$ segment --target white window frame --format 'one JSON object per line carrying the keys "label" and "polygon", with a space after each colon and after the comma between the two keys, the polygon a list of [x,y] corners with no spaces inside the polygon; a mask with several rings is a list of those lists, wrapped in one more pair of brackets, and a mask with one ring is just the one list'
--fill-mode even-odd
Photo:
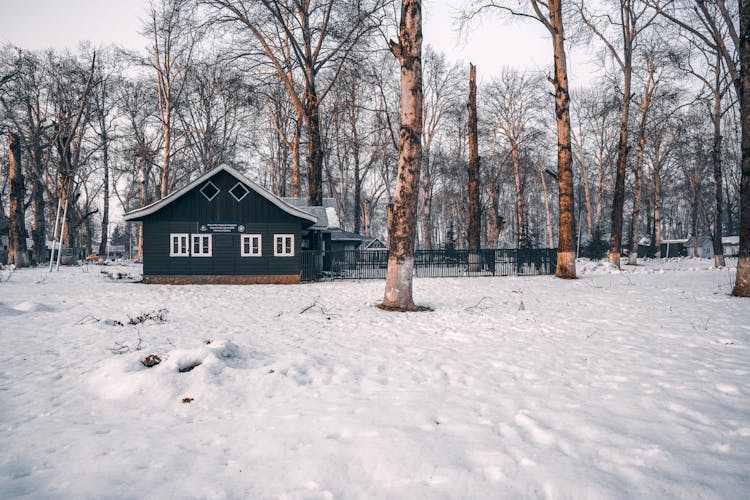
{"label": "white window frame", "polygon": [[[200,192],[209,202],[213,200],[220,193],[220,189],[212,182],[210,180],[204,184],[200,189]],[[204,193],[204,189],[210,185],[213,186],[216,190],[213,196],[209,197],[208,195]]]}
{"label": "white window frame", "polygon": [[[240,244],[241,256],[245,257],[246,256],[253,257],[258,256],[262,256],[262,236],[259,234],[242,234]],[[257,253],[253,253],[253,241],[257,239]],[[249,243],[249,252],[245,253],[245,243],[247,240]]]}
{"label": "white window frame", "polygon": [[[274,234],[274,256],[283,257],[294,257],[294,234]],[[278,250],[278,244],[280,240],[282,243],[282,250],[280,253]],[[290,245],[289,250],[287,250],[286,239],[288,238],[290,241]]]}
{"label": "white window frame", "polygon": [[[191,255],[194,257],[212,257],[212,234],[191,234],[190,244]],[[203,239],[207,239],[208,243],[208,251],[204,253]],[[195,243],[197,239],[199,242],[199,250],[196,254],[195,249]]]}
{"label": "white window frame", "polygon": [[[190,255],[190,237],[189,233],[171,233],[170,236],[170,254],[169,252],[170,257],[186,257]],[[178,252],[174,251],[175,246],[175,242],[177,242],[178,248]]]}
{"label": "white window frame", "polygon": [[[238,203],[248,195],[250,191],[249,190],[243,183],[239,182],[237,182],[229,191],[230,194]],[[245,190],[244,194],[240,197],[239,198],[234,195],[234,191],[237,186],[240,186],[245,189]]]}

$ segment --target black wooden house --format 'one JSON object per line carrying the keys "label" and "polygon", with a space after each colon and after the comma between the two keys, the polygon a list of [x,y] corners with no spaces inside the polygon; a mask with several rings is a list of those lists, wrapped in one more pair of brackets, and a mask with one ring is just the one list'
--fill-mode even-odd
{"label": "black wooden house", "polygon": [[320,250],[322,239],[319,230],[314,227],[317,222],[316,216],[290,205],[228,166],[220,166],[195,180],[185,187],[154,203],[126,214],[124,220],[141,222],[143,226],[143,282],[148,283],[293,283],[300,281],[302,269],[302,249]]}

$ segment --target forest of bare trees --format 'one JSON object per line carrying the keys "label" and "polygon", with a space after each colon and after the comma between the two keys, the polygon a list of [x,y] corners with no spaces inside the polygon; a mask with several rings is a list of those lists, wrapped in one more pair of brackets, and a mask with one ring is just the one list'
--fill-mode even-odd
{"label": "forest of bare trees", "polygon": [[[231,165],[280,196],[304,197],[314,206],[327,196],[337,199],[344,229],[385,239],[395,235],[390,250],[413,245],[427,249],[445,246],[495,248],[555,247],[567,258],[559,277],[575,277],[575,256],[605,257],[618,266],[622,255],[637,265],[639,244],[658,257],[662,240],[710,238],[717,267],[725,264],[721,237],[741,235],[741,253],[735,293],[750,296],[750,158],[742,156],[750,137],[750,87],[742,80],[747,56],[748,2],[689,0],[622,0],[618,2],[469,0],[455,22],[468,37],[479,16],[492,23],[542,23],[550,33],[549,69],[540,73],[512,68],[477,68],[476,107],[469,107],[469,64],[454,63],[430,46],[410,47],[401,19],[402,6],[387,0],[154,0],[141,28],[147,50],[137,53],[113,46],[95,48],[84,41],[76,48],[38,51],[7,45],[0,48],[0,235],[7,235],[6,262],[21,266],[44,263],[50,256],[48,242],[60,234],[63,247],[81,247],[84,254],[106,254],[107,242],[117,241],[138,254],[140,234],[120,221],[120,214],[160,199],[221,163]],[[401,75],[416,60],[420,67],[417,135],[405,137]],[[586,46],[594,56],[599,76],[582,85],[565,67],[565,50]],[[405,143],[419,154],[413,180],[398,175]],[[396,230],[403,214],[413,219],[413,238]],[[476,147],[470,142],[470,123],[476,118]],[[422,2],[405,2],[414,16]]]}

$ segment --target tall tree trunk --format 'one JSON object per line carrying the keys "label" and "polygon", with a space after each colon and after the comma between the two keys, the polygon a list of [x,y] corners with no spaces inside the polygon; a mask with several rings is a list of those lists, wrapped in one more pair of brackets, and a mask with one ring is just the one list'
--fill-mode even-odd
{"label": "tall tree trunk", "polygon": [[170,188],[169,189],[171,170],[170,158],[171,152],[172,132],[170,123],[170,111],[168,106],[166,113],[165,123],[162,126],[164,144],[163,147],[163,153],[162,168],[160,180],[160,198],[164,198],[169,194]]}
{"label": "tall tree trunk", "polygon": [[497,182],[492,182],[489,187],[490,194],[489,207],[488,239],[488,244],[489,248],[496,248],[501,229],[501,225],[502,223],[499,211],[499,187]]}
{"label": "tall tree trunk", "polygon": [[413,264],[421,155],[422,114],[423,96],[421,57],[422,51],[422,25],[421,0],[402,0],[401,18],[398,43],[390,42],[391,51],[400,62],[401,72],[399,155],[397,182],[388,240],[389,255],[384,298],[382,306],[388,309],[411,310],[415,308],[412,294]]}
{"label": "tall tree trunk", "polygon": [[44,261],[49,257],[46,246],[46,221],[45,187],[43,175],[43,154],[38,130],[33,132],[31,139],[31,148],[32,156],[31,160],[34,166],[32,174],[33,178],[33,215],[32,238],[33,243],[32,256],[32,261],[36,263],[40,263]]}
{"label": "tall tree trunk", "polygon": [[659,145],[658,142],[655,146],[654,155],[656,159],[654,163],[654,210],[653,214],[654,222],[654,234],[655,258],[661,258],[661,252],[660,248],[661,242],[661,192],[660,194],[661,184],[660,173],[661,167],[659,157]]}
{"label": "tall tree trunk", "polygon": [[323,180],[323,160],[322,143],[319,116],[319,105],[315,87],[311,84],[308,84],[305,94],[305,118],[307,122],[308,148],[307,164],[308,170],[308,202],[310,206],[322,206],[323,190],[322,192]]}
{"label": "tall tree trunk", "polygon": [[14,133],[9,133],[8,140],[9,180],[10,184],[9,199],[9,210],[10,226],[9,231],[8,264],[14,264],[17,268],[28,267],[30,263],[26,245],[25,208],[24,204],[25,198],[25,187],[22,167],[21,146],[19,136]]}
{"label": "tall tree trunk", "polygon": [[587,170],[584,157],[581,154],[581,176],[584,189],[585,206],[587,225],[587,234],[589,242],[593,242],[594,237],[593,232],[594,228],[593,223],[592,204]]}
{"label": "tall tree trunk", "polygon": [[[623,212],[625,205],[625,175],[628,159],[628,120],[630,116],[630,91],[633,70],[632,66],[633,52],[633,37],[627,31],[630,27],[623,27],[623,41],[625,45],[623,51],[622,75],[623,79],[622,96],[622,105],[620,109],[620,136],[617,146],[617,170],[615,176],[614,198],[612,202],[612,229],[609,240],[609,254],[608,259],[610,264],[620,267],[620,251],[622,247],[622,228]],[[629,9],[629,4],[623,1],[622,8]],[[628,18],[633,14],[628,10],[626,13]]]}
{"label": "tall tree trunk", "polygon": [[550,212],[549,203],[548,191],[545,177],[544,176],[544,171],[540,169],[540,176],[542,184],[544,200],[547,234],[547,248],[553,248],[554,243],[553,242],[553,232]]}
{"label": "tall tree trunk", "polygon": [[564,32],[562,12],[562,0],[549,0],[549,6],[551,31],[553,40],[554,64],[555,109],[557,129],[557,177],[559,197],[559,234],[557,264],[555,275],[559,278],[572,279],[576,278],[575,257],[574,184],[573,180],[568,81],[566,55],[564,44]]}
{"label": "tall tree trunk", "polygon": [[480,211],[479,188],[479,176],[480,158],[478,152],[477,114],[476,95],[476,66],[470,64],[468,112],[469,157],[468,166],[468,192],[469,198],[468,202],[469,214],[469,218],[467,240],[469,250],[476,252],[480,249]]}
{"label": "tall tree trunk", "polygon": [[513,142],[511,148],[511,156],[514,174],[515,190],[516,229],[516,248],[525,248],[527,244],[524,232],[524,204],[522,186],[520,174],[520,164],[518,146],[517,142]]}
{"label": "tall tree trunk", "polygon": [[742,143],[740,194],[740,231],[739,257],[733,294],[737,296],[750,297],[750,0],[739,0],[740,44],[739,48],[740,60],[740,107]]}
{"label": "tall tree trunk", "polygon": [[299,151],[301,131],[301,122],[298,118],[295,124],[295,130],[293,138],[291,151],[292,155],[292,193],[294,198],[300,198],[300,155]]}
{"label": "tall tree trunk", "polygon": [[363,235],[370,237],[370,204],[366,197],[363,201],[362,210],[362,215]]}
{"label": "tall tree trunk", "polygon": [[423,248],[426,250],[432,250],[432,233],[431,210],[432,199],[430,150],[426,148],[423,152],[423,159],[421,168],[422,180],[421,198],[423,222]]}
{"label": "tall tree trunk", "polygon": [[713,144],[712,151],[713,173],[715,188],[715,199],[713,215],[713,233],[712,238],[715,267],[723,267],[725,263],[722,240],[723,202],[722,196],[723,192],[722,157],[721,148],[722,144],[721,127],[721,94],[722,76],[721,55],[717,52],[717,59],[715,67],[715,78],[713,120]]}
{"label": "tall tree trunk", "polygon": [[630,51],[626,48],[626,57],[628,61],[623,70],[624,81],[623,90],[623,100],[621,108],[621,115],[617,162],[612,213],[610,244],[608,259],[610,264],[620,267],[620,253],[622,245],[623,218],[625,191],[625,180],[628,152],[628,127],[631,85]]}
{"label": "tall tree trunk", "polygon": [[32,261],[38,264],[44,261],[49,257],[46,247],[46,217],[45,210],[46,206],[44,194],[45,188],[41,180],[35,173],[33,184],[33,214],[32,239],[33,243],[32,256]]}
{"label": "tall tree trunk", "polygon": [[103,145],[103,172],[104,176],[103,183],[103,206],[101,226],[101,241],[99,246],[98,253],[100,259],[105,259],[106,257],[108,238],[109,233],[108,229],[109,225],[109,197],[110,193],[109,186],[109,171],[108,138],[103,129],[102,133]]}
{"label": "tall tree trunk", "polygon": [[638,139],[636,159],[636,167],[634,188],[633,209],[631,223],[631,235],[630,239],[631,246],[628,258],[628,265],[637,265],[639,233],[639,219],[641,195],[642,183],[643,161],[645,152],[647,119],[648,111],[650,107],[655,84],[654,76],[655,68],[653,60],[647,61],[649,75],[646,83],[643,100],[640,109],[640,119],[638,131]]}

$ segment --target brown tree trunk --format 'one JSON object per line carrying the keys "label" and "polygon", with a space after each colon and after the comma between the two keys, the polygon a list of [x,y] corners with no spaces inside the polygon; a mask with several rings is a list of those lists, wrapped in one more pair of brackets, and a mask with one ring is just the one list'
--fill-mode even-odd
{"label": "brown tree trunk", "polygon": [[476,66],[470,64],[468,112],[469,157],[468,166],[468,199],[469,217],[467,240],[469,251],[477,252],[480,248],[480,211],[479,188],[479,176],[480,158],[478,152],[477,111],[476,98]]}
{"label": "brown tree trunk", "polygon": [[740,233],[739,256],[733,295],[750,298],[750,0],[739,0],[740,44],[739,48],[740,60],[740,106],[742,145],[740,193]]}
{"label": "brown tree trunk", "polygon": [[10,225],[9,230],[8,263],[13,264],[18,268],[23,267],[28,267],[30,263],[26,244],[25,209],[24,205],[25,197],[25,186],[22,168],[21,147],[19,136],[14,133],[9,133],[8,138],[9,181],[10,185],[9,198],[9,211]]}
{"label": "brown tree trunk", "polygon": [[388,247],[389,251],[385,291],[382,306],[387,309],[408,310],[415,309],[412,293],[413,263],[421,156],[422,104],[423,99],[421,58],[422,48],[422,27],[421,0],[402,0],[401,18],[398,43],[390,42],[391,51],[400,62],[401,70],[400,122],[398,175],[396,185],[393,211],[389,227]]}
{"label": "brown tree trunk", "polygon": [[569,104],[568,80],[566,56],[564,45],[564,33],[562,11],[562,0],[549,0],[549,6],[551,31],[553,40],[554,62],[555,109],[557,128],[557,177],[559,197],[559,235],[557,264],[555,276],[559,278],[572,279],[576,278],[575,255],[574,187],[573,180]]}
{"label": "brown tree trunk", "polygon": [[610,264],[620,267],[620,253],[622,245],[623,218],[625,191],[625,180],[628,152],[628,129],[631,83],[631,69],[629,60],[623,71],[624,76],[623,95],[623,100],[621,108],[621,115],[616,172],[612,213],[610,244],[608,259]]}
{"label": "brown tree trunk", "polygon": [[713,218],[713,233],[712,238],[715,267],[724,267],[725,263],[722,240],[723,202],[722,156],[721,149],[722,144],[721,127],[721,84],[722,86],[721,56],[717,52],[717,61],[714,69],[715,73],[713,121],[713,145],[712,152],[713,172],[715,188],[715,200]]}

